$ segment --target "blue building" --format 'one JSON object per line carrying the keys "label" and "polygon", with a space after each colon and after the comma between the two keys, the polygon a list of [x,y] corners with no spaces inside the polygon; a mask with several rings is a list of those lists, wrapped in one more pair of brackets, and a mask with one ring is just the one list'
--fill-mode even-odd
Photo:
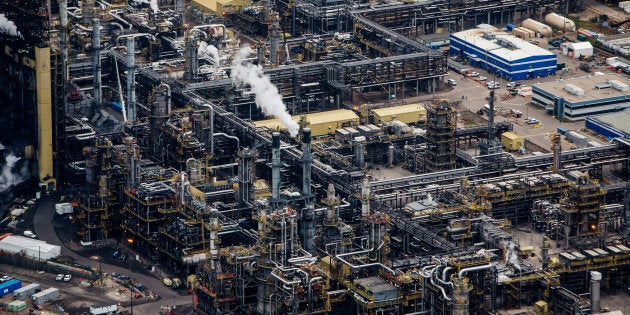
{"label": "blue building", "polygon": [[596,116],[587,117],[585,123],[586,127],[610,139],[617,138],[630,138],[630,110],[626,110],[621,112]]}
{"label": "blue building", "polygon": [[486,70],[499,77],[514,81],[546,76],[555,74],[557,67],[557,56],[553,53],[530,43],[524,40],[504,32],[490,25],[480,25],[477,28],[451,34],[450,41],[450,54],[460,56],[468,60],[471,66]]}
{"label": "blue building", "polygon": [[605,74],[592,76],[553,81],[544,83],[534,84],[532,88],[532,102],[537,105],[543,107],[556,118],[561,118],[568,121],[574,121],[583,120],[590,116],[599,115],[618,112],[630,107],[630,88],[628,79],[622,76],[615,74]]}

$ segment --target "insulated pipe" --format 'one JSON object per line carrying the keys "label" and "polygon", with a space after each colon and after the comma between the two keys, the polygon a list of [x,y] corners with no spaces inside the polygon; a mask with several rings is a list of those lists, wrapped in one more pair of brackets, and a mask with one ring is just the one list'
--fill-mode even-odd
{"label": "insulated pipe", "polygon": [[467,268],[462,269],[458,274],[458,278],[461,279],[462,279],[464,274],[468,272],[483,270],[491,268],[495,265],[492,264],[489,264],[485,265]]}
{"label": "insulated pipe", "polygon": [[217,136],[221,136],[225,137],[229,139],[235,140],[237,143],[237,149],[240,149],[240,142],[239,138],[234,136],[228,135],[224,133],[214,133],[213,136],[213,138]]}
{"label": "insulated pipe", "polygon": [[116,14],[112,13],[109,14],[112,16],[112,17],[120,22],[125,25],[130,29],[132,29],[133,25],[129,22],[124,19]]}
{"label": "insulated pipe", "polygon": [[379,266],[390,272],[393,276],[396,276],[396,272],[392,269],[388,267],[381,263],[371,263],[359,265],[354,265],[342,258],[343,257],[352,255],[368,253],[372,252],[373,248],[372,249],[354,252],[347,253],[343,254],[339,254],[335,256],[336,258],[353,269],[359,269],[372,266]]}
{"label": "insulated pipe", "polygon": [[101,49],[101,45],[100,38],[101,34],[100,29],[100,19],[93,19],[92,43],[93,53],[92,51],[93,63],[93,85],[94,90],[93,92],[94,96],[95,104],[100,105],[102,102],[101,63],[100,53]]}
{"label": "insulated pipe", "polygon": [[280,133],[274,132],[272,135],[272,199],[275,203],[279,201],[280,180],[280,170],[281,166],[280,153]]}

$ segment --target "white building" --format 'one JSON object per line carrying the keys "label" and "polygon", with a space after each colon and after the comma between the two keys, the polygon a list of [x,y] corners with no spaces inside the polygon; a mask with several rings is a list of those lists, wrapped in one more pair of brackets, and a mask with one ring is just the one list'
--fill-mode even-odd
{"label": "white building", "polygon": [[567,55],[572,58],[578,59],[582,56],[589,57],[593,55],[593,47],[590,42],[586,41],[585,42],[581,42],[569,43],[562,46],[563,54]]}

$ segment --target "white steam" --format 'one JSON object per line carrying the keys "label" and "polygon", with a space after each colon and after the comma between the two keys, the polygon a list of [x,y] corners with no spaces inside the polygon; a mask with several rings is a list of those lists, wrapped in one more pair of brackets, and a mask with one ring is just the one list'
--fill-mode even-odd
{"label": "white steam", "polygon": [[254,50],[246,46],[239,50],[235,55],[230,76],[233,82],[238,86],[249,85],[255,94],[255,101],[257,106],[262,110],[265,115],[277,117],[281,120],[282,124],[286,126],[291,136],[295,137],[298,134],[299,126],[297,122],[293,121],[288,113],[277,88],[272,84],[269,77],[263,73],[263,69],[261,65],[253,65],[250,61],[246,60]]}
{"label": "white steam", "polygon": [[210,56],[214,59],[216,66],[220,66],[220,58],[218,49],[213,45],[208,45],[206,42],[202,41],[199,43],[198,54],[199,56],[203,56],[206,55]]}
{"label": "white steam", "polygon": [[14,22],[9,20],[4,14],[0,13],[0,32],[6,33],[13,36],[23,37],[17,29],[17,27]]}
{"label": "white steam", "polygon": [[[13,186],[17,185],[24,181],[28,178],[28,170],[27,165],[25,165],[19,169],[14,169],[15,165],[21,159],[12,154],[9,154],[6,158],[5,164],[2,167],[0,171],[0,193],[4,192]],[[0,146],[5,147],[0,144]]]}
{"label": "white steam", "polygon": [[514,267],[516,271],[521,271],[521,267],[518,261],[518,256],[515,243],[511,241],[506,244],[505,243],[506,249],[506,264],[510,264]]}
{"label": "white steam", "polygon": [[132,0],[136,3],[143,3],[150,4],[151,10],[152,8],[153,13],[156,13],[161,10],[159,10],[159,6],[157,2],[157,0]]}

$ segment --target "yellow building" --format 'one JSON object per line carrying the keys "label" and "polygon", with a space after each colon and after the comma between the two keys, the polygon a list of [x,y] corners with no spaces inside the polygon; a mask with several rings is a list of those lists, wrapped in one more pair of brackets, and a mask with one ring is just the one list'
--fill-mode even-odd
{"label": "yellow building", "polygon": [[509,151],[515,151],[522,147],[524,147],[524,138],[514,132],[504,132],[501,136],[501,141],[503,146]]}
{"label": "yellow building", "polygon": [[[350,110],[342,109],[315,113],[305,114],[306,126],[307,127],[311,128],[311,133],[313,137],[329,134],[334,134],[337,128],[343,127],[345,125],[359,125],[359,118],[357,114]],[[268,120],[257,121],[253,122],[256,127],[263,127],[273,131],[277,131],[286,130],[286,126],[281,123],[279,119],[270,119]],[[292,120],[299,122],[300,120],[300,115],[292,116]]]}
{"label": "yellow building", "polygon": [[377,124],[382,123],[390,122],[394,118],[399,121],[409,124],[418,123],[422,123],[426,122],[426,118],[427,112],[424,106],[420,103],[415,103],[417,104],[412,104],[390,107],[381,108],[372,110],[373,119],[373,123]]}
{"label": "yellow building", "polygon": [[241,12],[245,6],[251,5],[251,0],[193,0],[192,5],[196,7],[200,10],[204,12],[213,12],[218,15],[227,14],[233,14]]}

